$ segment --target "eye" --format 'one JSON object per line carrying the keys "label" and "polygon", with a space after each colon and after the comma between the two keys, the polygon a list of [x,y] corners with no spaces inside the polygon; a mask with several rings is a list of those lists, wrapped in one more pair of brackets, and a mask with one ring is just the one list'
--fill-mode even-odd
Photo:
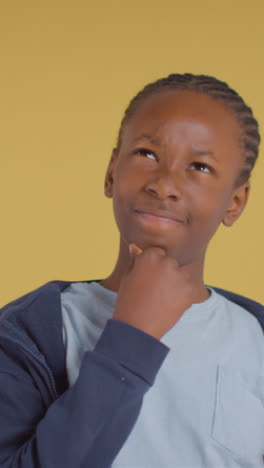
{"label": "eye", "polygon": [[214,171],[214,170],[210,165],[200,162],[193,162],[191,165],[194,169],[200,171],[200,172],[209,173],[213,173]]}
{"label": "eye", "polygon": [[158,159],[157,158],[156,154],[150,150],[149,150],[145,148],[139,148],[134,151],[134,154],[139,154],[145,156],[149,159],[154,160]]}

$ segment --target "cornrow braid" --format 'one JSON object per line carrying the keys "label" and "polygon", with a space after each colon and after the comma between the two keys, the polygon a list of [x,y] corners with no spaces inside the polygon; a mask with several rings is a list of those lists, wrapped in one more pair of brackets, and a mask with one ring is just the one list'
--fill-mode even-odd
{"label": "cornrow braid", "polygon": [[258,121],[254,117],[251,108],[247,106],[241,96],[224,82],[210,76],[185,73],[187,74],[173,74],[146,85],[131,101],[128,106],[123,117],[118,135],[117,148],[119,152],[124,128],[128,121],[135,113],[140,105],[147,97],[165,90],[177,89],[186,90],[193,90],[210,96],[214,99],[223,102],[226,107],[230,109],[236,118],[241,130],[241,146],[244,159],[244,165],[236,182],[237,187],[248,180],[250,176],[258,155],[260,140]]}

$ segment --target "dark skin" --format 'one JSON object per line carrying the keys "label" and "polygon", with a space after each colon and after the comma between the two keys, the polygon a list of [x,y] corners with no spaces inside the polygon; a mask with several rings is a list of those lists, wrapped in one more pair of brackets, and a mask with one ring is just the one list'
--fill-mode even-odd
{"label": "dark skin", "polygon": [[130,324],[159,339],[175,325],[185,310],[193,304],[205,301],[209,294],[203,283],[203,270],[207,245],[221,222],[229,227],[239,218],[247,202],[250,187],[248,181],[237,187],[236,181],[243,165],[243,157],[240,145],[240,129],[235,117],[223,104],[195,91],[169,90],[154,94],[143,102],[125,126],[119,151],[114,148],[105,179],[105,195],[113,199],[114,213],[120,233],[120,247],[118,260],[112,274],[100,283],[105,287],[118,293],[113,317]]}

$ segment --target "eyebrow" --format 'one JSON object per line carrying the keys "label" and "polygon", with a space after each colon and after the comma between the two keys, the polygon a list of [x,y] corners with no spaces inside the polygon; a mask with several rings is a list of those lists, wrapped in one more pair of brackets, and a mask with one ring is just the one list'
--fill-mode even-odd
{"label": "eyebrow", "polygon": [[201,149],[193,148],[192,151],[196,154],[202,156],[208,156],[212,157],[215,161],[219,161],[218,160],[215,156],[213,152],[214,151],[212,151],[205,149]]}
{"label": "eyebrow", "polygon": [[[139,141],[139,140],[146,139],[150,141],[153,145],[158,145],[160,146],[162,144],[160,139],[158,138],[156,138],[144,133],[145,134],[142,134],[138,137],[133,140],[135,143]],[[216,161],[218,161],[214,154],[214,152],[206,149],[202,149],[194,148],[191,151],[197,155],[202,156],[207,156],[211,157]]]}
{"label": "eyebrow", "polygon": [[134,138],[134,142],[136,142],[142,139],[146,139],[150,141],[152,144],[157,145],[161,145],[161,140],[159,139],[146,134],[143,134],[141,135],[135,139]]}

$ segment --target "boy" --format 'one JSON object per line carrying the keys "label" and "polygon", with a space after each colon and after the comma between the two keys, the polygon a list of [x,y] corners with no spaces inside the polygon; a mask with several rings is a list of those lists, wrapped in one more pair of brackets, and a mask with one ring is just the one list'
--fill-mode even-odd
{"label": "boy", "polygon": [[102,281],[72,283],[52,282],[3,308],[0,330],[0,421],[0,461],[3,468],[67,467],[197,467],[260,466],[264,449],[263,367],[263,334],[260,322],[248,311],[263,312],[263,308],[244,299],[244,308],[203,284],[203,264],[208,243],[221,222],[230,227],[241,214],[248,200],[250,172],[255,162],[259,140],[258,127],[251,111],[239,96],[225,84],[213,78],[186,74],[171,76],[149,85],[132,100],[121,125],[117,147],[113,152],[105,178],[105,195],[113,199],[114,213],[120,233],[119,257],[111,275]]}

